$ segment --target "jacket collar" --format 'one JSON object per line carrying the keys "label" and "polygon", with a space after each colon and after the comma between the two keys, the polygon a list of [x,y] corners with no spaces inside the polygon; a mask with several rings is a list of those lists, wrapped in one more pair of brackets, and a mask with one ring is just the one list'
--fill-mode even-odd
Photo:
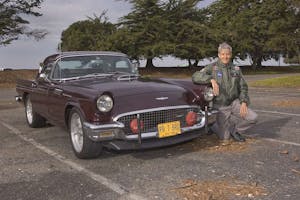
{"label": "jacket collar", "polygon": [[233,66],[233,63],[231,61],[227,64],[223,64],[220,59],[218,59],[217,64],[218,66],[222,68],[227,67],[229,68]]}

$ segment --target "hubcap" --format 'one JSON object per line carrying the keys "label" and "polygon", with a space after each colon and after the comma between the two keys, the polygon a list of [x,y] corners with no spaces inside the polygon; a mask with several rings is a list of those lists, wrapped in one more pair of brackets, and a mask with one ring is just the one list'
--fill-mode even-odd
{"label": "hubcap", "polygon": [[26,113],[27,119],[30,125],[31,123],[32,125],[33,118],[32,109],[32,105],[30,99],[28,99],[26,105]]}
{"label": "hubcap", "polygon": [[82,151],[83,145],[83,132],[81,120],[79,114],[75,113],[71,115],[71,122],[70,126],[71,138],[73,146],[76,152],[80,153]]}

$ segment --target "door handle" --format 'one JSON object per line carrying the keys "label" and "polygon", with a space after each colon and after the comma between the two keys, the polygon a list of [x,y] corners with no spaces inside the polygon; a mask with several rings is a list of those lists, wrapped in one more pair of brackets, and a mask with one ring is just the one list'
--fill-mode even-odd
{"label": "door handle", "polygon": [[53,93],[55,94],[60,95],[64,92],[63,91],[62,89],[54,88]]}

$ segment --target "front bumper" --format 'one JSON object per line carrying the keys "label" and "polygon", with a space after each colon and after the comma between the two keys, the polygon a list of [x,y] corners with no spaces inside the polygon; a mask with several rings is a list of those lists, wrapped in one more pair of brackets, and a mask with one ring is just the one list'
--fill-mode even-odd
{"label": "front bumper", "polygon": [[[125,149],[118,146],[123,146],[124,142],[132,145],[132,147],[139,146],[141,149],[143,145],[153,147],[153,145],[146,145],[152,141],[162,146],[166,143],[169,144],[170,140],[172,140],[172,143],[177,143],[188,140],[192,139],[200,135],[200,132],[204,132],[205,126],[214,123],[216,119],[216,115],[218,111],[212,110],[204,114],[198,122],[198,123],[192,126],[188,127],[181,127],[181,134],[167,138],[158,138],[158,131],[152,132],[141,133],[140,138],[138,134],[129,135],[125,134],[123,130],[124,128],[124,124],[120,122],[116,122],[109,124],[97,125],[85,122],[83,126],[85,133],[90,139],[96,142],[100,142],[109,143],[115,147],[115,149]],[[204,131],[198,131],[202,129]]]}

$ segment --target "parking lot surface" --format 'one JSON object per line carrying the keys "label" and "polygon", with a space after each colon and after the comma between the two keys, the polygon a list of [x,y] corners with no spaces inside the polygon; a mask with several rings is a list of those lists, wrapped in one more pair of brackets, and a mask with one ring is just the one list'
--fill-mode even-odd
{"label": "parking lot surface", "polygon": [[[33,129],[27,126],[23,107],[13,102],[14,90],[2,90],[0,98],[0,199],[29,199],[34,200],[40,199],[63,200],[72,199],[231,199],[300,200],[300,93],[300,89],[286,89],[250,88],[251,106],[259,115],[259,123],[247,132],[247,142],[240,144],[235,142],[225,143],[219,142],[214,135],[210,136],[203,135],[202,137],[189,142],[164,148],[139,151],[124,151],[118,152],[106,149],[99,158],[88,160],[77,159],[73,154],[66,130],[50,125],[44,128]],[[256,78],[247,76],[248,81]]]}

